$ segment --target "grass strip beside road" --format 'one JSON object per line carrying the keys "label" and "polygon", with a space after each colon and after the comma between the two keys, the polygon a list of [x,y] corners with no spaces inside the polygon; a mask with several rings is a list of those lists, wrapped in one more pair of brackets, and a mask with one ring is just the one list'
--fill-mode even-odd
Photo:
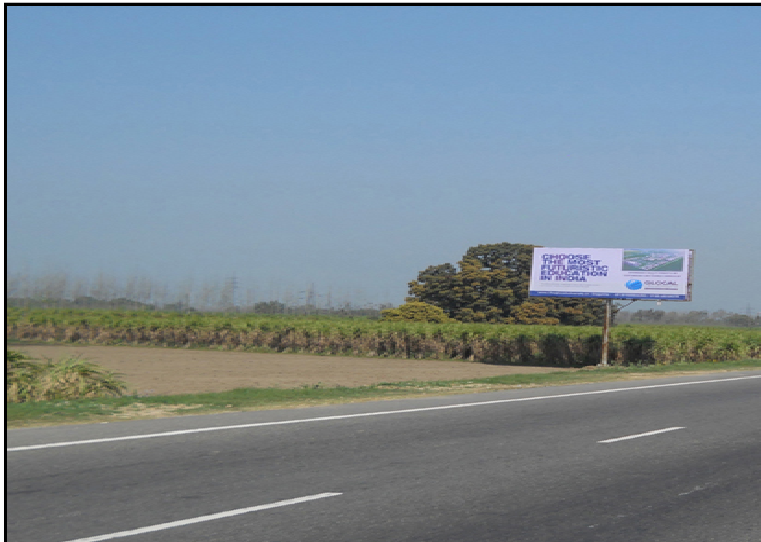
{"label": "grass strip beside road", "polygon": [[130,396],[107,398],[28,402],[6,404],[6,428],[111,422],[163,417],[187,414],[207,414],[236,411],[295,408],[341,403],[491,391],[521,387],[551,386],[664,377],[677,375],[755,369],[761,369],[761,359],[739,361],[673,364],[637,367],[594,367],[577,370],[537,374],[512,374],[479,379],[422,382],[418,381],[387,383],[358,387],[336,387],[306,386],[291,389],[269,388],[242,388],[220,393],[140,397]]}

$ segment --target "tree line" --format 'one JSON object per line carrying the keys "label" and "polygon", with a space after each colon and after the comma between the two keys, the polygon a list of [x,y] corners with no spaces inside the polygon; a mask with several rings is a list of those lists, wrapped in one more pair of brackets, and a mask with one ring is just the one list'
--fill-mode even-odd
{"label": "tree line", "polygon": [[[479,245],[469,248],[459,262],[433,265],[419,272],[416,279],[409,283],[409,295],[405,304],[392,310],[390,304],[364,303],[362,292],[355,291],[355,296],[335,293],[330,289],[319,294],[313,283],[301,290],[290,288],[270,288],[269,296],[263,296],[261,290],[241,286],[235,277],[219,281],[208,280],[197,282],[187,279],[172,287],[165,281],[156,281],[144,276],[132,276],[122,281],[101,271],[91,280],[75,278],[59,272],[34,277],[28,273],[13,273],[6,276],[6,304],[10,306],[31,307],[91,308],[188,312],[238,312],[264,314],[357,316],[392,319],[438,322],[455,321],[470,323],[601,326],[606,306],[602,300],[574,298],[529,298],[528,294],[534,245],[506,243]],[[678,313],[651,309],[618,313],[613,322],[637,324],[716,325],[755,327],[761,325],[761,317],[723,311]]]}
{"label": "tree line", "polygon": [[651,309],[632,312],[621,312],[616,315],[615,321],[620,324],[642,324],[706,326],[757,327],[761,327],[761,315],[757,314],[753,315],[749,311],[745,314],[736,313],[720,310],[712,312],[706,311],[692,311],[685,313]]}
{"label": "tree line", "polygon": [[173,285],[166,281],[156,280],[146,276],[131,276],[124,279],[102,272],[98,273],[92,278],[74,277],[62,272],[34,275],[25,271],[6,274],[6,306],[41,308],[84,308],[139,311],[256,313],[261,314],[359,316],[380,318],[380,311],[393,305],[386,303],[370,303],[362,290],[346,290],[330,288],[320,291],[312,282],[301,288],[271,286],[268,291],[242,285],[235,277],[219,280],[196,281],[187,279]]}

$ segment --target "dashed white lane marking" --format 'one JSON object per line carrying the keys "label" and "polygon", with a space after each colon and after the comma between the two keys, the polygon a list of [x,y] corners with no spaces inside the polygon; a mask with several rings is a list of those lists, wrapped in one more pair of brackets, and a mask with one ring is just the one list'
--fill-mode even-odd
{"label": "dashed white lane marking", "polygon": [[506,399],[455,404],[435,407],[431,407],[341,415],[271,422],[265,422],[224,426],[189,429],[150,434],[50,443],[23,446],[7,448],[6,452],[26,451],[69,446],[165,437],[206,432],[294,424],[339,420],[354,418],[423,412],[507,403],[558,399],[639,390],[729,382],[761,378],[761,374],[748,376],[700,381],[685,382],[607,389],[594,391],[520,398]]}
{"label": "dashed white lane marking", "polygon": [[273,503],[238,509],[182,520],[143,527],[137,529],[71,540],[66,542],[97,542],[148,533],[183,526],[226,518],[257,511],[298,504],[318,499],[342,495],[342,493],[323,493],[314,495],[279,501]]}
{"label": "dashed white lane marking", "polygon": [[703,491],[712,487],[716,485],[715,483],[709,483],[711,482],[704,484],[703,486],[697,485],[691,490],[686,492],[680,493],[679,492],[678,496],[684,496],[689,495],[696,492]]}
{"label": "dashed white lane marking", "polygon": [[598,443],[611,443],[633,439],[650,436],[656,435],[680,429],[684,429],[684,427],[672,427],[663,429],[651,431],[639,434],[621,437],[598,441]]}

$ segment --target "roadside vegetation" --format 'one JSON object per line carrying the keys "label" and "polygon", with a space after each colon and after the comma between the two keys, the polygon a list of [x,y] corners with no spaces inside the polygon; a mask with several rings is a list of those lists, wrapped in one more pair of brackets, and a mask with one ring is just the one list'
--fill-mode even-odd
{"label": "roadside vegetation", "polygon": [[373,386],[353,387],[325,387],[317,385],[289,389],[269,388],[243,388],[221,393],[143,397],[129,396],[93,398],[41,400],[6,404],[6,424],[7,428],[63,424],[111,422],[189,414],[206,414],[239,411],[305,407],[338,403],[493,391],[512,388],[550,386],[663,377],[682,374],[755,369],[761,369],[761,359],[725,362],[679,363],[660,365],[603,368],[599,367],[539,374],[517,374],[478,379],[425,382],[420,381],[381,383]]}
{"label": "roadside vegetation", "polygon": [[120,396],[125,392],[126,386],[116,374],[78,357],[64,358],[55,363],[48,359],[47,363],[29,359],[22,353],[6,350],[6,403],[20,403]]}
{"label": "roadside vegetation", "polygon": [[[135,345],[250,351],[426,359],[467,360],[487,363],[573,367],[596,365],[600,360],[601,332],[598,326],[476,324],[453,321],[430,323],[403,320],[391,321],[351,318],[241,314],[158,312],[57,309],[26,309],[7,307],[6,336],[10,342],[36,342],[68,344]],[[685,361],[694,362],[752,359],[761,357],[761,329],[694,326],[618,325],[611,330],[609,359],[613,365],[661,364]]]}

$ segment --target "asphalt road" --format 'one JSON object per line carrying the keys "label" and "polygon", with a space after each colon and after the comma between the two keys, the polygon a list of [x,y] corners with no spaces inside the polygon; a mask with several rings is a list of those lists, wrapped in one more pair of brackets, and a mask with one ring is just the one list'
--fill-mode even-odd
{"label": "asphalt road", "polygon": [[630,382],[528,389],[437,398],[363,403],[297,410],[266,411],[58,428],[22,429],[7,431],[7,539],[12,542],[183,541],[470,541],[487,542],[681,541],[760,542],[761,526],[761,373],[753,371]]}

